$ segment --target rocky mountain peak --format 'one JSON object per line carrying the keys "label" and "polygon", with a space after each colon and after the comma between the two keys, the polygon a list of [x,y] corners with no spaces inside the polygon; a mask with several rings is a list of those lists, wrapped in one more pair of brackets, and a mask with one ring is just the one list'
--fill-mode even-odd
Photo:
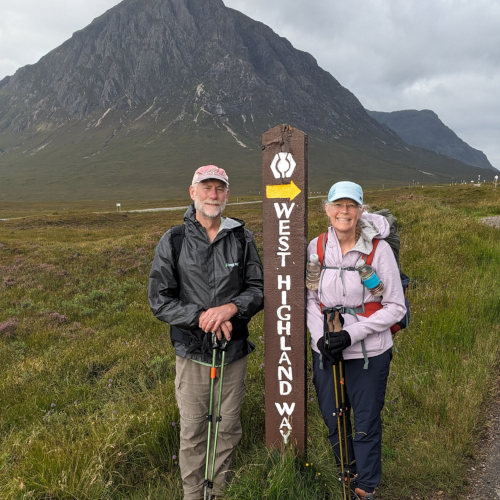
{"label": "rocky mountain peak", "polygon": [[9,110],[0,116],[0,130],[7,128],[19,131],[36,128],[53,128],[69,120],[98,119],[107,111],[119,111],[121,120],[125,122],[135,119],[149,108],[156,121],[165,123],[189,121],[199,125],[207,120],[220,122],[245,135],[282,121],[294,121],[299,127],[326,135],[340,136],[377,133],[389,141],[394,141],[368,117],[357,99],[330,75],[319,67],[313,57],[296,49],[285,39],[278,36],[268,27],[224,6],[222,0],[124,0],[91,23],[33,65],[25,67],[0,83],[1,94],[7,97]]}
{"label": "rocky mountain peak", "polygon": [[406,110],[387,112],[368,111],[371,116],[391,129],[403,139],[406,143],[427,149],[477,167],[495,170],[483,152],[471,147],[459,137],[455,132],[445,125],[434,111],[427,109],[421,110]]}

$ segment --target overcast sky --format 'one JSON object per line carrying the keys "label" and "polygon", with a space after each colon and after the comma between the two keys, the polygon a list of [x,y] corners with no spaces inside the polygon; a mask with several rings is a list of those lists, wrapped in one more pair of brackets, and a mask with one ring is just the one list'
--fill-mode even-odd
{"label": "overcast sky", "polygon": [[[444,122],[471,146],[483,151],[494,166],[500,169],[500,0],[224,0],[224,4],[270,26],[278,34],[287,38],[296,48],[313,54],[321,67],[329,72],[356,96],[367,109],[381,111],[408,109],[433,109]],[[15,72],[19,67],[36,62],[45,54],[70,37],[73,32],[85,26],[120,0],[0,0],[0,79]]]}

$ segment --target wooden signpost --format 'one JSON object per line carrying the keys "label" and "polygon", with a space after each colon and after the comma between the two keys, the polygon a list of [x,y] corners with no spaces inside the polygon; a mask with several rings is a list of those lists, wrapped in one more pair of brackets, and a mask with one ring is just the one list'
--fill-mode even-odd
{"label": "wooden signpost", "polygon": [[262,137],[263,161],[263,225],[264,259],[265,370],[266,446],[279,448],[291,443],[301,453],[305,453],[307,431],[306,408],[307,393],[306,378],[306,299],[305,276],[307,237],[307,135],[289,125],[281,125],[268,130]]}

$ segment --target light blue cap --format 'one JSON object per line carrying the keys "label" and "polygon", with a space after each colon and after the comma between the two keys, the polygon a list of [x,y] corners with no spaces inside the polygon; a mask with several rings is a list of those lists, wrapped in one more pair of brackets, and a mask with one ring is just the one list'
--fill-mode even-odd
{"label": "light blue cap", "polygon": [[339,199],[346,198],[351,199],[360,205],[364,204],[363,203],[363,191],[360,185],[349,181],[341,181],[332,185],[329,191],[328,196],[328,201],[331,202]]}

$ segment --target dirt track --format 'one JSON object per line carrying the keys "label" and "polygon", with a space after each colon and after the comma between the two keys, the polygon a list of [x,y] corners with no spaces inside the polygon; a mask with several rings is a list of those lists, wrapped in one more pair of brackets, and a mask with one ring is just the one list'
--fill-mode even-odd
{"label": "dirt track", "polygon": [[469,493],[466,497],[467,500],[495,500],[500,499],[500,378],[498,384],[497,396],[489,409],[490,414],[482,443],[480,447],[480,455],[478,461],[471,466],[470,473],[471,486]]}
{"label": "dirt track", "polygon": [[[500,378],[497,387],[497,396],[488,410],[489,416],[485,433],[480,449],[480,456],[477,462],[471,466],[469,471],[471,484],[467,500],[495,500],[500,499]],[[481,219],[484,223],[500,229],[500,216],[494,216]]]}
{"label": "dirt track", "polygon": [[493,216],[489,217],[485,217],[481,219],[482,222],[488,225],[490,225],[495,227],[498,229],[500,229],[500,216]]}

